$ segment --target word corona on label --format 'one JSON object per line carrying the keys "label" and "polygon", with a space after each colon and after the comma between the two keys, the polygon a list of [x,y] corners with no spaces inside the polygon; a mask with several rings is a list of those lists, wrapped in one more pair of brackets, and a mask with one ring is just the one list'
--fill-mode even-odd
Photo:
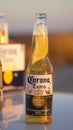
{"label": "word corona on label", "polygon": [[50,83],[50,78],[34,78],[34,76],[30,76],[28,77],[28,81],[30,84],[39,83]]}

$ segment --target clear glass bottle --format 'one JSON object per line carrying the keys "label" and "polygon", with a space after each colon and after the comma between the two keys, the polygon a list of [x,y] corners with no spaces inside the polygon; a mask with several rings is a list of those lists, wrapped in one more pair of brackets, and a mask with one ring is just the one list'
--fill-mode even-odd
{"label": "clear glass bottle", "polygon": [[4,13],[0,13],[0,44],[8,44],[8,25],[5,19],[5,17]]}
{"label": "clear glass bottle", "polygon": [[44,14],[40,13],[42,14],[36,14],[34,27],[32,39],[32,56],[28,65],[26,69],[26,94],[25,92],[26,98],[26,122],[31,123],[51,123],[52,121],[52,109],[53,91],[53,68],[48,57],[48,40],[47,23],[47,19],[46,14],[42,13]]}

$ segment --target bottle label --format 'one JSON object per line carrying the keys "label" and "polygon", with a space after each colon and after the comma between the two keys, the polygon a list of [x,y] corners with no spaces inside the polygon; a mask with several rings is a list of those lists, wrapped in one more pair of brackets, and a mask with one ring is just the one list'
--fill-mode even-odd
{"label": "bottle label", "polygon": [[25,68],[25,45],[20,43],[20,44],[13,43],[11,44],[0,45],[0,55],[2,62],[2,71],[4,71],[8,70],[13,71],[24,70]]}
{"label": "bottle label", "polygon": [[[19,87],[24,85],[24,80],[25,64],[25,45],[20,43],[19,44],[14,43],[10,44],[0,45],[0,55],[2,63],[2,69],[3,85],[4,89],[13,89],[16,87]],[[10,87],[11,85],[11,88]]]}
{"label": "bottle label", "polygon": [[52,74],[46,75],[33,75],[30,74],[26,75],[26,93],[32,95],[41,96],[44,95],[42,96],[51,95],[53,93],[53,89],[52,80]]}
{"label": "bottle label", "polygon": [[26,76],[26,113],[30,115],[37,116],[51,115],[52,113],[52,99],[53,91],[52,78],[52,74],[46,75],[33,75],[29,74],[27,75]]}

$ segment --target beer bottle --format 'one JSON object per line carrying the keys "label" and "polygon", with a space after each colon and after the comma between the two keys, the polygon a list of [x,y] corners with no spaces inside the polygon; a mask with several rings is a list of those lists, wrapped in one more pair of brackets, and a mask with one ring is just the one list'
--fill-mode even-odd
{"label": "beer bottle", "polygon": [[32,39],[32,56],[30,61],[26,69],[26,89],[25,93],[26,97],[26,112],[25,119],[26,117],[26,122],[31,123],[51,123],[52,119],[52,109],[53,91],[53,68],[50,61],[48,57],[48,40],[47,23],[47,17],[45,13],[40,13],[42,14],[37,13],[35,18],[35,22],[34,27]]}
{"label": "beer bottle", "polygon": [[8,25],[5,19],[5,17],[4,13],[0,13],[0,44],[7,44],[8,42]]}

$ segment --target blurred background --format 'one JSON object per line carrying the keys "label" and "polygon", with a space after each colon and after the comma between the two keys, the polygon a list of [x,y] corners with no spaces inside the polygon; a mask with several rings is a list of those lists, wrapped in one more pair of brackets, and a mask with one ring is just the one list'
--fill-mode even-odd
{"label": "blurred background", "polygon": [[20,0],[11,0],[13,1],[7,0],[0,0],[0,12],[1,12],[5,13],[5,17],[8,24],[9,30],[9,41],[12,42],[20,42],[25,43],[26,47],[26,67],[31,57],[32,48],[31,47],[32,39],[32,35],[34,22],[34,18],[35,14],[40,12],[41,13],[43,12],[47,14],[47,26],[48,30],[49,46],[49,57],[52,64],[54,68],[54,91],[56,92],[60,92],[73,93],[73,0],[44,0],[46,1],[38,0],[37,1],[31,0],[32,1],[26,0],[28,1]]}

